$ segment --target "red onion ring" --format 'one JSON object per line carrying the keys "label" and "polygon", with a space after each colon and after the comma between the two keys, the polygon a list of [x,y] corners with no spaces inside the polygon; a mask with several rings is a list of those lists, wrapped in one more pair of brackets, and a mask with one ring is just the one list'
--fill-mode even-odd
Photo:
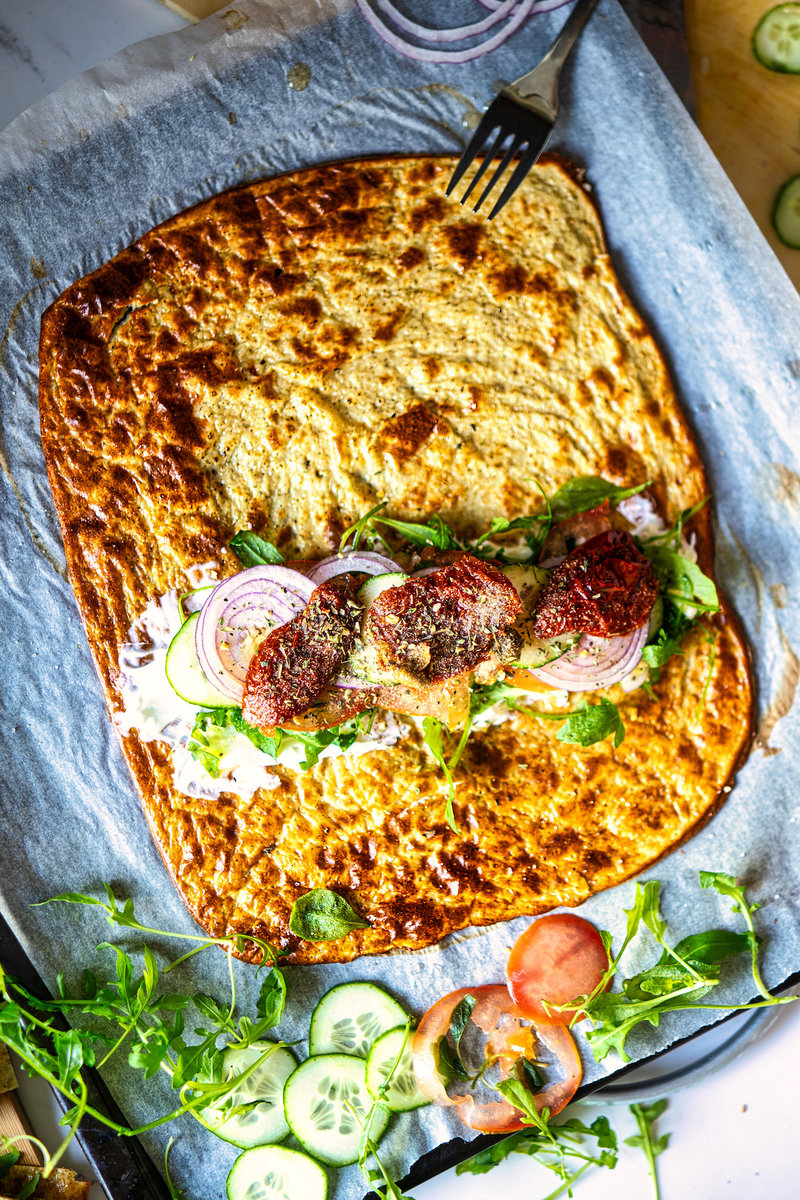
{"label": "red onion ring", "polygon": [[382,555],[369,551],[351,550],[324,558],[313,566],[308,572],[307,578],[316,586],[338,575],[353,572],[374,576],[402,571],[397,563]]}
{"label": "red onion ring", "polygon": [[317,585],[303,574],[286,567],[265,565],[246,569],[216,586],[201,609],[195,632],[195,646],[201,668],[208,681],[230,699],[241,700],[249,659],[244,645],[257,634],[285,623],[304,609]]}
{"label": "red onion ring", "polygon": [[[458,50],[437,49],[415,46],[393,31],[370,6],[367,0],[355,0],[356,6],[372,29],[393,49],[413,60],[422,62],[459,64],[481,57],[504,43],[520,26],[532,12],[537,11],[540,0],[520,0],[518,9],[509,12],[508,20],[498,31],[474,46]],[[420,39],[436,44],[446,41],[448,30],[429,30],[425,35],[419,34]],[[389,12],[390,6],[388,0],[380,7]],[[392,13],[392,19],[397,20],[398,14]],[[458,38],[467,36],[462,32]]]}
{"label": "red onion ring", "polygon": [[547,666],[531,669],[531,674],[538,680],[551,686],[569,691],[592,691],[608,687],[623,680],[640,661],[649,635],[649,620],[629,634],[608,638],[595,637],[587,634],[583,635],[577,645],[568,650],[559,658]]}
{"label": "red onion ring", "polygon": [[512,13],[520,0],[503,0],[491,6],[491,15],[471,24],[445,29],[434,29],[411,20],[398,10],[391,0],[373,0],[377,7],[399,28],[423,41],[439,44],[448,42],[466,40],[484,33],[505,17]]}
{"label": "red onion ring", "polygon": [[[540,0],[535,9],[536,14],[547,12],[563,6],[569,0]],[[477,0],[483,7],[490,11],[496,11],[500,6],[501,0]]]}

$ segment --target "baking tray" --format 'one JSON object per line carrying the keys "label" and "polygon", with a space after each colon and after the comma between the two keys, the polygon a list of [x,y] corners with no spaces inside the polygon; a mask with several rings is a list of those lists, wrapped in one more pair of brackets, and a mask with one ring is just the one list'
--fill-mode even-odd
{"label": "baking tray", "polygon": [[[105,715],[68,584],[36,434],[33,322],[60,290],[163,217],[232,183],[308,163],[377,150],[453,151],[466,141],[470,111],[486,105],[496,73],[512,77],[534,61],[564,18],[556,11],[499,54],[446,83],[437,72],[402,62],[373,43],[344,0],[309,0],[292,8],[292,30],[280,26],[269,7],[244,0],[241,6],[184,33],[135,47],[19,119],[0,142],[10,185],[0,248],[9,265],[9,288],[3,287],[2,403],[12,411],[4,430],[3,461],[9,610],[22,621],[32,600],[39,606],[37,664],[10,620],[5,643],[10,682],[9,701],[18,705],[3,753],[0,853],[15,854],[24,829],[29,868],[22,861],[13,892],[0,880],[12,927],[43,977],[53,983],[55,939],[76,936],[84,948],[108,932],[103,920],[40,908],[33,923],[24,902],[67,889],[88,890],[110,876],[154,914],[150,923],[192,930],[154,851]],[[800,879],[788,847],[799,737],[781,685],[793,630],[791,613],[768,603],[800,561],[797,530],[785,524],[793,477],[800,469],[787,407],[800,370],[796,363],[800,305],[747,214],[613,0],[602,0],[571,65],[556,146],[586,165],[598,191],[616,267],[665,348],[703,446],[720,508],[719,574],[739,603],[756,656],[762,694],[760,742],[764,757],[748,763],[747,778],[706,831],[663,863],[657,874],[670,881],[664,904],[677,929],[695,920],[680,898],[700,865],[740,873],[743,865],[765,906],[780,890],[777,937],[766,946],[765,975],[773,986],[792,978],[800,961]],[[384,981],[420,1011],[436,996],[439,963],[454,963],[453,943],[436,951],[326,971],[326,986],[355,975]],[[498,976],[499,947],[523,927],[518,923],[462,943],[475,985]],[[649,1033],[634,1049],[640,1062],[699,1029],[688,1019]],[[629,893],[624,887],[589,900],[587,916],[614,931]],[[312,61],[316,90],[286,96],[286,73],[300,58]],[[108,1073],[106,1083],[138,1125],[141,1103],[124,1074]],[[82,804],[63,825],[55,856],[49,794],[68,807],[71,787]],[[704,893],[697,919],[732,920],[715,898]],[[448,1142],[456,1130],[438,1111],[425,1117],[440,1143]],[[331,66],[330,44],[361,74],[355,82]],[[212,963],[198,968],[198,986],[213,992],[220,973]],[[604,1082],[609,1069],[587,1062],[586,1093]],[[190,1149],[172,1159],[184,1184],[192,1161]],[[53,750],[40,753],[29,734],[47,733]],[[62,654],[69,655],[69,689],[58,683]],[[405,1138],[410,1160],[421,1153],[420,1139]],[[763,460],[785,473],[755,475]],[[85,844],[93,846],[95,879],[89,875]],[[146,1148],[159,1161],[164,1149],[149,1137]],[[243,969],[239,976],[246,1001],[253,991]],[[45,880],[35,873],[38,861],[51,864]],[[480,944],[488,965],[475,969]],[[24,804],[42,820],[23,818]],[[280,126],[286,110],[295,128]],[[747,1001],[744,985],[731,998]]]}

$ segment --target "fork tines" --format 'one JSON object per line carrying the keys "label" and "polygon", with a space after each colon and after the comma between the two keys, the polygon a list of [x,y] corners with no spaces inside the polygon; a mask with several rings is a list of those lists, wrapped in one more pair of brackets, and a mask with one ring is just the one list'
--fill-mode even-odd
{"label": "fork tines", "polygon": [[[478,125],[455,170],[445,193],[450,195],[476,157],[483,151],[483,159],[461,200],[463,205],[482,178],[488,167],[502,151],[502,157],[472,211],[477,212],[489,194],[498,183],[516,154],[521,156],[487,219],[492,220],[515,192],[546,146],[555,124],[501,95],[492,102]],[[509,144],[503,152],[504,144],[510,140]],[[494,135],[491,147],[486,148]]]}

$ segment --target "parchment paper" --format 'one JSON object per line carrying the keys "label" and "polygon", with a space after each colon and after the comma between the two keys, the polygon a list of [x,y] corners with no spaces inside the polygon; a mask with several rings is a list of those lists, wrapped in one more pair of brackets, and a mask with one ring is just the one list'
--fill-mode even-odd
{"label": "parchment paper", "polygon": [[[0,899],[14,928],[48,985],[62,969],[72,981],[86,963],[108,961],[91,948],[113,932],[93,910],[28,908],[59,891],[98,889],[104,879],[135,899],[140,919],[158,927],[193,931],[154,848],[107,716],[68,580],[39,441],[36,400],[38,316],[67,284],[96,267],[156,222],[230,184],[321,161],[371,152],[459,151],[496,85],[532,67],[564,19],[565,11],[533,19],[505,47],[472,65],[444,68],[414,64],[384,47],[346,0],[305,0],[279,6],[236,0],[235,7],[195,27],[133,47],[84,75],[18,118],[0,138],[0,190],[2,473],[2,758],[0,812]],[[666,352],[706,456],[718,520],[718,576],[744,620],[753,648],[758,685],[759,741],[724,809],[699,836],[647,874],[664,880],[664,910],[677,933],[735,921],[727,905],[697,888],[697,870],[710,867],[744,876],[760,901],[766,978],[776,984],[800,968],[800,855],[796,852],[800,718],[792,703],[797,682],[800,470],[796,407],[800,385],[800,302],[761,235],[615,1],[603,0],[573,58],[554,146],[585,166],[598,195],[616,267]],[[290,1004],[281,1032],[289,1040],[304,1037],[312,1004],[332,983],[354,979],[381,980],[417,1014],[454,986],[499,981],[510,944],[527,923],[524,918],[482,932],[467,931],[419,954],[361,960],[345,967],[289,969]],[[186,1118],[146,1139],[158,1162],[170,1132],[179,1133],[170,1163],[177,1183],[204,1200],[219,1198],[236,1152]],[[467,1131],[442,1109],[397,1118],[384,1143],[388,1163],[399,1175],[427,1148]],[[116,1067],[106,1075],[130,1121],[146,1122],[173,1106],[169,1088]],[[173,983],[226,996],[223,956],[211,952],[189,964]],[[680,1015],[630,1040],[633,1053],[646,1056],[703,1025],[698,1015]],[[586,916],[619,936],[632,883],[587,901]],[[336,1200],[354,1200],[366,1190],[353,1167],[331,1187]],[[243,1012],[254,1006],[253,970],[236,965]],[[613,1057],[598,1067],[583,1046],[587,1079],[597,1079],[620,1065]],[[311,68],[306,90],[292,90],[286,79],[298,62]],[[732,974],[728,997],[750,997],[744,970]],[[438,6],[441,21],[457,18],[458,5]]]}

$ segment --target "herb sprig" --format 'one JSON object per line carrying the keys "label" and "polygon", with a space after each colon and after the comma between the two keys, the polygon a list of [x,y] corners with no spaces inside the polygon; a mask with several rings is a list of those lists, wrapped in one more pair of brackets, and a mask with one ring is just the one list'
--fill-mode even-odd
{"label": "herb sprig", "polygon": [[635,1103],[630,1106],[630,1111],[636,1120],[639,1130],[638,1134],[625,1139],[626,1145],[642,1149],[646,1157],[654,1187],[655,1200],[661,1200],[661,1193],[656,1162],[656,1158],[665,1151],[668,1146],[671,1134],[667,1133],[658,1136],[655,1131],[655,1123],[667,1109],[668,1102],[665,1098],[647,1105]]}
{"label": "herb sprig", "polygon": [[[643,1022],[657,1027],[666,1014],[677,1011],[701,1009],[732,1011],[793,1003],[797,996],[777,997],[768,990],[758,968],[758,939],[751,916],[759,906],[748,902],[743,887],[726,873],[701,871],[700,884],[734,900],[734,911],[742,915],[747,929],[742,932],[714,929],[687,936],[673,946],[666,939],[667,926],[660,912],[660,882],[653,880],[637,884],[632,908],[626,909],[627,925],[621,948],[613,955],[610,934],[601,933],[609,954],[610,965],[592,993],[570,1002],[569,1008],[575,1006],[586,1013],[593,1026],[585,1035],[596,1060],[601,1062],[613,1049],[623,1061],[630,1061],[625,1045],[631,1032]],[[720,984],[720,964],[728,958],[749,951],[751,975],[760,999],[746,1004],[708,1003],[704,998]],[[655,965],[622,980],[621,991],[605,991],[619,972],[621,958],[643,924],[663,951]]]}
{"label": "herb sprig", "polygon": [[[89,1114],[121,1136],[134,1136],[158,1127],[188,1112],[205,1124],[201,1110],[210,1105],[224,1106],[225,1098],[264,1062],[281,1043],[276,1043],[233,1079],[224,1078],[222,1060],[225,1046],[249,1047],[282,1020],[286,999],[286,980],[276,964],[279,955],[267,941],[250,935],[215,938],[156,929],[139,922],[130,899],[122,900],[105,884],[106,901],[80,893],[64,893],[49,901],[100,907],[111,924],[139,932],[198,943],[159,972],[154,952],[145,943],[139,964],[118,945],[104,942],[97,947],[114,955],[114,973],[101,978],[85,970],[79,994],[68,991],[62,974],[58,978],[55,998],[44,1000],[31,994],[0,967],[0,1040],[17,1054],[30,1074],[43,1077],[72,1104],[61,1121],[69,1130],[60,1147],[48,1158],[42,1173],[46,1179],[51,1174],[85,1115]],[[83,1069],[103,1065],[125,1048],[129,1065],[141,1071],[147,1080],[164,1071],[178,1095],[178,1105],[138,1129],[123,1126],[91,1106]],[[226,1005],[201,992],[170,992],[163,990],[163,978],[182,962],[213,945],[223,947],[229,959],[230,998]],[[236,1020],[236,988],[232,965],[233,952],[243,950],[249,941],[262,952],[262,967],[270,967],[261,984],[255,1020],[243,1015]],[[193,1031],[200,1041],[187,1040],[184,1013],[192,1006],[206,1024]],[[62,1020],[69,1015],[82,1023],[68,1026]]]}

